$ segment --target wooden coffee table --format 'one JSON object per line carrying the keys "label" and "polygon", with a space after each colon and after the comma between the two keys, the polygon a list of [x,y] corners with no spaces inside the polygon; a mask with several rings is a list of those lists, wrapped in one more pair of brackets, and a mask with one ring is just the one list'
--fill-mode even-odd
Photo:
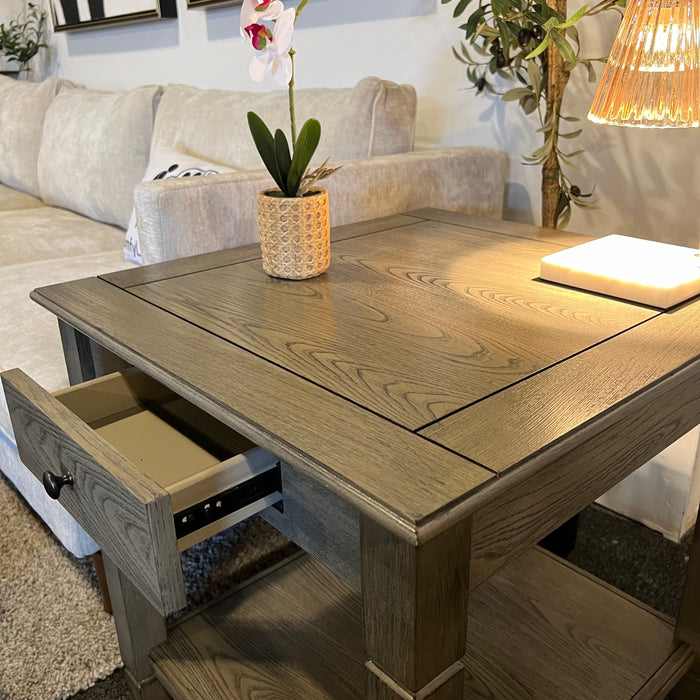
{"label": "wooden coffee table", "polygon": [[[329,273],[296,283],[265,276],[256,245],[39,289],[32,297],[59,317],[71,382],[89,380],[126,362],[279,458],[283,508],[265,508],[262,515],[307,551],[167,629],[163,616],[185,605],[169,494],[71,418],[18,371],[3,375],[24,460],[38,476],[44,460],[73,478],[59,497],[104,548],[122,654],[139,697],[208,698],[292,698],[302,700],[457,700],[463,698],[582,700],[662,698],[689,671],[700,648],[699,545],[695,543],[678,624],[532,545],[698,423],[700,407],[700,301],[691,301],[666,312],[539,281],[538,259],[586,237],[427,209],[336,229]],[[53,448],[22,446],[24,431],[57,439]]]}

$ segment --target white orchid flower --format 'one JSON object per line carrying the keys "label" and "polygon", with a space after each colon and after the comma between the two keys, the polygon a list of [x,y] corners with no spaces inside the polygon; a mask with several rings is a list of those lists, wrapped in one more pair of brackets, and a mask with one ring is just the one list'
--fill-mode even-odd
{"label": "white orchid flower", "polygon": [[284,6],[282,0],[244,0],[241,10],[240,21],[240,31],[243,38],[248,37],[247,28],[264,20],[275,20],[281,15],[284,10]]}
{"label": "white orchid flower", "polygon": [[289,54],[293,41],[294,27],[296,12],[294,8],[290,8],[282,13],[277,20],[272,35],[266,29],[267,33],[263,38],[260,30],[253,30],[254,36],[250,33],[250,26],[246,29],[255,49],[256,42],[261,48],[257,49],[250,65],[250,77],[257,82],[262,81],[268,71],[279,85],[284,86],[288,85],[292,77],[293,71],[292,60]]}

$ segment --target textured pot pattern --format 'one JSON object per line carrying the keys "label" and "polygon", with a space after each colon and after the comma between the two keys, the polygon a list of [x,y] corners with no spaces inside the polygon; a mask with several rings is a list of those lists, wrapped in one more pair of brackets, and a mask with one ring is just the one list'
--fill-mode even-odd
{"label": "textured pot pattern", "polygon": [[258,194],[258,217],[262,254],[263,269],[268,275],[288,279],[306,279],[323,273],[330,266],[330,229],[328,195],[326,190],[320,189],[314,194],[306,197],[288,198],[270,196],[271,189]]}

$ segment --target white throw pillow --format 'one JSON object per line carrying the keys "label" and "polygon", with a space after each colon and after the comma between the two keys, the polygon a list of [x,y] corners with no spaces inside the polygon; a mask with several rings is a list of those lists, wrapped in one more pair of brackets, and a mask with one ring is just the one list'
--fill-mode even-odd
{"label": "white throw pillow", "polygon": [[[235,169],[210,162],[177,150],[161,147],[154,150],[142,182],[173,178],[208,176],[223,173],[237,172]],[[125,239],[124,252],[125,259],[143,265],[140,249],[139,234],[134,210],[131,215]]]}

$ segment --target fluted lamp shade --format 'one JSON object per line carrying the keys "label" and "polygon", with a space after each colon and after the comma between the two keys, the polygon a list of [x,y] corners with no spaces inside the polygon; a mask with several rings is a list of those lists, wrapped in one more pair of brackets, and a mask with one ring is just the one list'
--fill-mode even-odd
{"label": "fluted lamp shade", "polygon": [[588,118],[593,122],[628,126],[651,127],[697,127],[700,123],[700,51],[700,0],[630,0],[615,40]]}

